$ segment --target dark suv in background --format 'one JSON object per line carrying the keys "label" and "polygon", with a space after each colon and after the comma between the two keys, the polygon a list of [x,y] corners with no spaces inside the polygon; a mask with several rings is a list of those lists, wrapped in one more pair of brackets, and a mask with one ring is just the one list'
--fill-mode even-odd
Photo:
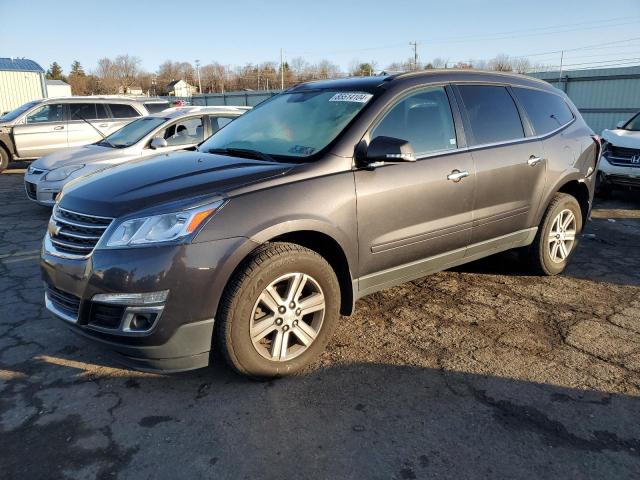
{"label": "dark suv in background", "polygon": [[77,332],[119,353],[128,364],[148,370],[177,371],[207,366],[212,348],[218,348],[237,371],[256,377],[282,376],[302,369],[324,349],[340,315],[350,315],[356,300],[366,294],[505,250],[517,248],[534,273],[552,275],[563,271],[576,247],[580,231],[589,214],[600,145],[567,96],[546,83],[530,78],[507,74],[446,70],[302,84],[270,99],[222,129],[193,152],[172,153],[118,167],[65,187],[53,213],[43,245],[41,265],[46,288],[46,307]]}

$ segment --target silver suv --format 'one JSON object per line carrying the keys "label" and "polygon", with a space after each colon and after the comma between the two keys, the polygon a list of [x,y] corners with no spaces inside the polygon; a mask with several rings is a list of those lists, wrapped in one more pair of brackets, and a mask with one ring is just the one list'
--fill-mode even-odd
{"label": "silver suv", "polygon": [[30,160],[46,155],[63,148],[85,145],[100,140],[103,135],[109,135],[136,118],[160,111],[170,107],[167,101],[160,99],[149,99],[141,100],[123,97],[105,96],[101,97],[75,97],[34,100],[0,117],[0,171],[4,170],[12,160]]}
{"label": "silver suv", "polygon": [[251,107],[212,106],[210,107],[178,107],[137,119],[96,143],[79,147],[62,150],[43,157],[33,162],[29,167],[25,175],[25,190],[28,198],[42,205],[53,206],[57,197],[63,186],[73,180],[110,167],[157,154],[193,148]]}

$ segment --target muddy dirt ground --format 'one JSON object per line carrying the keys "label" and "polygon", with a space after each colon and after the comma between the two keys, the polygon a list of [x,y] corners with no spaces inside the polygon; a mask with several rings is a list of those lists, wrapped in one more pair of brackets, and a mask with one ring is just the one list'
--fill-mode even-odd
{"label": "muddy dirt ground", "polygon": [[50,211],[26,201],[20,173],[0,175],[0,476],[5,479],[111,478],[134,479],[262,478],[385,479],[442,478],[595,478],[640,479],[640,194],[620,194],[596,207],[569,270],[555,278],[528,277],[511,254],[504,254],[379,293],[358,301],[356,315],[343,319],[325,354],[305,375],[261,384],[233,374],[220,362],[202,370],[167,377],[126,370],[70,332],[44,310],[37,254]]}

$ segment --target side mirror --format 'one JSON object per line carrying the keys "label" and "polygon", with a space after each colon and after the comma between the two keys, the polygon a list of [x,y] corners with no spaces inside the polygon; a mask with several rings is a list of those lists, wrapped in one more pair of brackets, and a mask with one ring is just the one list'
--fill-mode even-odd
{"label": "side mirror", "polygon": [[153,138],[150,144],[150,148],[156,150],[154,149],[164,148],[168,146],[167,142],[164,138],[156,137],[157,138]]}
{"label": "side mirror", "polygon": [[620,129],[623,128],[626,122],[622,121],[621,121],[616,124],[616,128]]}
{"label": "side mirror", "polygon": [[415,153],[409,141],[397,138],[384,136],[378,136],[373,139],[366,148],[364,161],[368,167],[373,168],[384,165],[386,163],[410,162],[414,162],[416,159]]}

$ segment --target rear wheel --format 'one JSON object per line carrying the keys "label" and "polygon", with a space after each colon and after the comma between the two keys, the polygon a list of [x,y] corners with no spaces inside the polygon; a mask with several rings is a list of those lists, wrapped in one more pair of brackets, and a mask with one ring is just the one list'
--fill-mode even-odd
{"label": "rear wheel", "polygon": [[0,172],[4,171],[8,166],[10,158],[9,153],[2,147],[0,147]]}
{"label": "rear wheel", "polygon": [[533,243],[526,249],[522,253],[525,261],[534,273],[544,275],[555,275],[561,273],[566,267],[578,244],[578,236],[582,229],[582,215],[580,206],[574,196],[563,193],[557,193],[550,203],[539,227]]}
{"label": "rear wheel", "polygon": [[271,243],[259,248],[246,260],[232,279],[224,294],[216,321],[216,341],[227,362],[239,372],[258,378],[285,376],[299,371],[315,359],[324,349],[339,317],[340,293],[338,281],[334,271],[325,259],[315,252],[295,244],[283,243]]}

